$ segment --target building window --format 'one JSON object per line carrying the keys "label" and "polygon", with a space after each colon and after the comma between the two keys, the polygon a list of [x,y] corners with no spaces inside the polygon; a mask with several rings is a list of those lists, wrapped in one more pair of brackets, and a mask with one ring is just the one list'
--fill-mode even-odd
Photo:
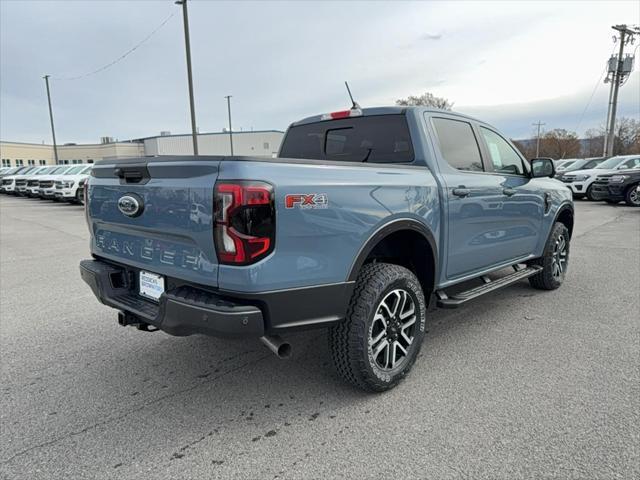
{"label": "building window", "polygon": [[92,159],[87,159],[87,163],[90,164],[94,163],[94,160]]}
{"label": "building window", "polygon": [[264,142],[263,144],[263,148],[266,150],[267,150],[271,147],[270,146],[269,142]]}
{"label": "building window", "polygon": [[2,166],[5,167],[10,167],[11,165],[11,160],[9,159],[2,159]]}
{"label": "building window", "polygon": [[21,159],[16,159],[16,166],[23,166],[24,164],[23,160]]}
{"label": "building window", "polygon": [[46,160],[39,160],[39,165],[46,165]]}
{"label": "building window", "polygon": [[34,166],[35,164],[35,160],[31,159],[28,160],[28,165],[30,166]]}

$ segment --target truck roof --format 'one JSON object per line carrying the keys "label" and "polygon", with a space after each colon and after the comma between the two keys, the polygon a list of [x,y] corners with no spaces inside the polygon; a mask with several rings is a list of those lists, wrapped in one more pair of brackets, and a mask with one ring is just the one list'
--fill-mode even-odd
{"label": "truck roof", "polygon": [[[400,114],[406,113],[408,111],[416,111],[419,113],[427,112],[444,113],[452,115],[482,123],[487,123],[480,120],[457,112],[447,111],[431,107],[415,106],[386,106],[380,107],[361,108],[362,116],[366,116]],[[319,122],[329,120],[324,116],[329,112],[307,117],[292,123],[291,126],[294,126]]]}

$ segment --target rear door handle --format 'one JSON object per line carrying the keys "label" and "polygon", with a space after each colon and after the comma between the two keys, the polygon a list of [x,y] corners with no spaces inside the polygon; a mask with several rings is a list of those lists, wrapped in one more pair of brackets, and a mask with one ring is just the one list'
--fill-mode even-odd
{"label": "rear door handle", "polygon": [[506,188],[504,189],[503,190],[503,194],[509,196],[509,197],[515,194],[516,194],[516,190],[511,188]]}
{"label": "rear door handle", "polygon": [[470,189],[461,187],[459,188],[455,188],[452,190],[452,194],[459,197],[464,197],[469,196],[471,192]]}

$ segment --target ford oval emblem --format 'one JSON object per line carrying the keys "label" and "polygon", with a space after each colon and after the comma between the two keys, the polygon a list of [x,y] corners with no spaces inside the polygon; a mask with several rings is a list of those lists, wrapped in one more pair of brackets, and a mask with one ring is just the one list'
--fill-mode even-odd
{"label": "ford oval emblem", "polygon": [[142,213],[143,209],[143,202],[141,198],[137,195],[133,194],[128,194],[119,198],[118,203],[118,208],[121,213],[127,216],[132,217],[137,217]]}

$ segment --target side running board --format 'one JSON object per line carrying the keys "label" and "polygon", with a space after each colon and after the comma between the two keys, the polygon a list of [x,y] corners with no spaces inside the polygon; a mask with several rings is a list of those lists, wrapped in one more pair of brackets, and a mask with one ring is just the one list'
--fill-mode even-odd
{"label": "side running board", "polygon": [[437,306],[441,308],[456,308],[468,301],[502,288],[534,275],[543,269],[541,266],[534,265],[522,268],[514,267],[515,272],[495,280],[491,280],[485,276],[480,277],[484,283],[483,285],[449,296],[442,290],[436,291],[437,302]]}

